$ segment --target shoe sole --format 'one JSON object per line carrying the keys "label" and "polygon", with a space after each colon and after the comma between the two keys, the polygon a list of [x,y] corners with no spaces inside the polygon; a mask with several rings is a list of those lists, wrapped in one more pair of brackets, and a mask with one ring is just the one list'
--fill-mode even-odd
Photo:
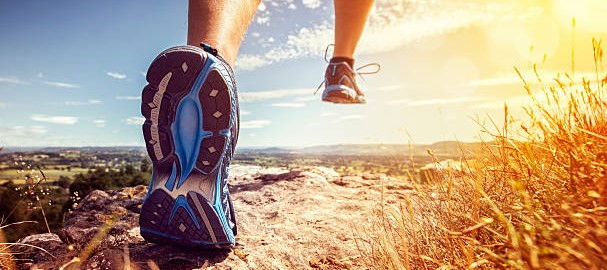
{"label": "shoe sole", "polygon": [[227,71],[217,59],[199,48],[188,46],[171,48],[161,53],[151,64],[146,77],[148,84],[143,88],[141,111],[146,120],[142,127],[148,153],[153,163],[152,178],[147,196],[142,206],[140,218],[141,235],[147,240],[158,243],[207,248],[228,247],[234,244],[234,236],[226,218],[220,198],[226,156],[229,149],[231,127],[234,123],[234,89],[223,79]]}
{"label": "shoe sole", "polygon": [[323,93],[322,97],[322,101],[343,104],[363,104],[367,102],[363,100],[359,100],[355,98],[356,92],[349,88],[345,87],[341,85],[331,85],[326,87]]}

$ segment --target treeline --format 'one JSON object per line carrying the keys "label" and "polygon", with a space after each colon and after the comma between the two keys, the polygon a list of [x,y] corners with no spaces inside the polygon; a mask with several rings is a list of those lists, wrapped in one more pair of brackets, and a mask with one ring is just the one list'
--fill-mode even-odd
{"label": "treeline", "polygon": [[151,173],[149,162],[145,160],[140,167],[136,169],[133,165],[128,165],[118,171],[114,171],[105,169],[99,169],[82,174],[82,173],[75,175],[73,181],[69,187],[70,194],[70,198],[64,206],[64,210],[67,211],[71,210],[74,204],[94,190],[110,190],[139,185],[145,185],[149,184]]}
{"label": "treeline", "polygon": [[[51,232],[60,229],[65,217],[79,201],[95,189],[106,190],[118,189],[123,187],[149,184],[151,173],[150,161],[144,160],[138,168],[129,164],[117,171],[109,170],[102,168],[75,175],[71,178],[62,175],[58,181],[36,185],[17,185],[10,181],[0,185],[0,226],[16,223],[3,229],[8,241],[14,241],[28,235],[47,232],[47,221]],[[18,223],[25,221],[28,223]]]}

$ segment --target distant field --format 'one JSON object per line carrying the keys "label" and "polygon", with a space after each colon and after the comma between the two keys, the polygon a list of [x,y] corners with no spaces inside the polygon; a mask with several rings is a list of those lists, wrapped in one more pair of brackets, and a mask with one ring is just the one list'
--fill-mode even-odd
{"label": "distant field", "polygon": [[[69,171],[65,170],[45,169],[43,171],[46,177],[47,181],[52,182],[50,181],[55,181],[62,175],[70,177],[79,173],[86,173],[88,169],[80,168],[74,168]],[[0,184],[12,180],[16,184],[25,184],[24,174],[20,174],[17,170],[13,169],[0,169]]]}

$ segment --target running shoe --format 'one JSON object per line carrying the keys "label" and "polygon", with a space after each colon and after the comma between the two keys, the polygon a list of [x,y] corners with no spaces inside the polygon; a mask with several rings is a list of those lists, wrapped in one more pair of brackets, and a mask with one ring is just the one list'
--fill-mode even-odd
{"label": "running shoe", "polygon": [[[328,102],[347,104],[362,104],[366,103],[365,95],[364,94],[359,87],[356,81],[356,75],[369,74],[377,73],[379,70],[379,64],[374,63],[363,66],[359,68],[355,71],[350,65],[350,64],[344,61],[345,62],[329,62],[328,66],[325,72],[325,78],[323,82],[325,86],[322,96],[322,100]],[[377,70],[370,72],[358,72],[362,69],[371,66],[376,66]]]}
{"label": "running shoe", "polygon": [[166,50],[153,60],[146,77],[148,84],[142,91],[141,111],[146,120],[142,127],[147,151],[153,163],[152,177],[148,192],[142,206],[139,222],[142,236],[148,241],[157,243],[202,248],[226,248],[234,245],[237,231],[232,204],[227,184],[228,168],[237,141],[239,122],[239,111],[236,87],[231,67],[209,46],[203,46],[204,50],[193,46],[180,46]]}

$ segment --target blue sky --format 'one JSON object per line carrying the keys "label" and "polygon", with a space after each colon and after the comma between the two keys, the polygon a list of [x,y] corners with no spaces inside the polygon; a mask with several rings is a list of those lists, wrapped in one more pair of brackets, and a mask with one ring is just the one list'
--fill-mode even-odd
{"label": "blue sky", "polygon": [[[313,94],[324,73],[323,49],[332,41],[332,4],[326,0],[275,0],[263,1],[243,43],[235,69],[241,101],[242,119],[240,146],[301,146],[346,143],[422,143],[456,139],[470,141],[477,139],[480,128],[471,118],[490,116],[500,119],[504,101],[517,106],[525,103],[524,93],[511,67],[517,66],[525,71],[546,54],[548,59],[541,67],[548,78],[558,71],[567,71],[570,64],[570,17],[577,16],[576,43],[580,76],[592,73],[590,37],[604,37],[604,18],[605,4],[599,1],[581,1],[573,8],[565,1],[491,1],[469,0],[455,2],[378,0],[357,54],[357,63],[379,62],[382,66],[382,72],[364,77],[369,104],[360,106],[324,104]],[[165,48],[185,43],[187,23],[187,1],[154,1],[133,0],[125,1],[0,1],[0,144],[7,146],[143,145],[139,95],[145,83],[143,74],[154,57]]]}

